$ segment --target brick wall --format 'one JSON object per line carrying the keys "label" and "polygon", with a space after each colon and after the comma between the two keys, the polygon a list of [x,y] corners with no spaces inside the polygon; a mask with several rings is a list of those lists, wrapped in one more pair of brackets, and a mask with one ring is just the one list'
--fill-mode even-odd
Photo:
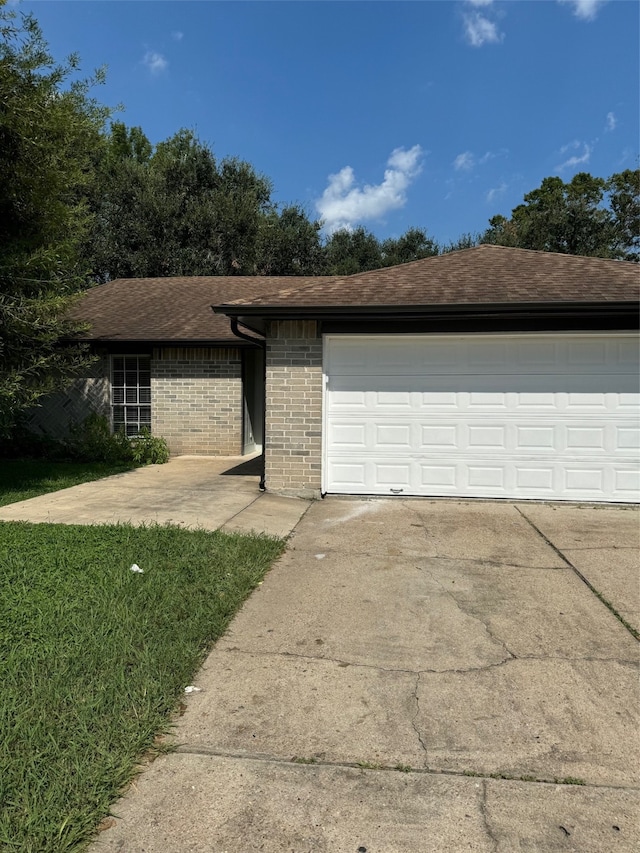
{"label": "brick wall", "polygon": [[270,323],[267,335],[266,380],[266,488],[272,492],[318,498],[321,492],[322,403],[322,341],[316,321],[275,321]]}
{"label": "brick wall", "polygon": [[89,368],[88,375],[73,382],[66,391],[54,393],[43,398],[38,406],[29,413],[27,420],[27,428],[36,434],[56,439],[67,438],[71,424],[80,424],[93,412],[110,417],[110,386],[109,359],[108,355],[102,355]]}
{"label": "brick wall", "polygon": [[237,348],[220,349],[203,347],[199,348],[159,348],[154,350],[151,365],[152,433],[166,438],[172,455],[240,455],[242,451],[242,409],[241,353]]}

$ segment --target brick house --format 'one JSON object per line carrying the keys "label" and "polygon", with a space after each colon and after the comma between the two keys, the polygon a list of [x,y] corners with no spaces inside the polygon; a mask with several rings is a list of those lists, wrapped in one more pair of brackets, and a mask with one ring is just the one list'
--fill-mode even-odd
{"label": "brick house", "polygon": [[32,412],[28,426],[32,431],[58,438],[67,435],[71,424],[82,422],[92,411],[107,417],[115,429],[123,429],[131,436],[144,426],[167,440],[172,455],[244,455],[262,447],[264,403],[264,344],[262,338],[245,329],[241,337],[233,333],[229,319],[213,314],[212,305],[243,295],[281,290],[286,285],[305,284],[308,279],[260,277],[178,277],[174,278],[119,279],[90,289],[73,311],[73,317],[88,326],[78,339],[88,345],[97,359],[88,375],[75,381],[65,392],[52,395]]}
{"label": "brick house", "polygon": [[637,264],[492,246],[478,247],[344,278],[187,278],[115,281],[89,291],[76,311],[91,327],[84,337],[101,356],[95,372],[41,412],[39,422],[54,423],[50,411],[66,412],[99,408],[132,433],[145,423],[168,440],[172,454],[243,454],[264,446],[265,488],[278,493],[317,498],[325,493],[631,502],[640,501],[640,410],[638,345],[640,270]]}
{"label": "brick house", "polygon": [[640,498],[640,415],[638,331],[639,324],[640,268],[634,263],[485,245],[340,279],[305,283],[274,294],[263,293],[217,306],[216,310],[266,338],[266,418],[265,479],[268,490],[316,497],[325,493],[639,502]]}

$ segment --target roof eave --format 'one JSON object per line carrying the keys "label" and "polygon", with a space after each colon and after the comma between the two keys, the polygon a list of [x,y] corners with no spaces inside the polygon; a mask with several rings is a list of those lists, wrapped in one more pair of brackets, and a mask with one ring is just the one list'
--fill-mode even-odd
{"label": "roof eave", "polygon": [[[367,305],[323,306],[226,305],[214,306],[215,313],[237,318],[338,320],[362,317],[368,320],[376,318],[413,319],[423,319],[444,316],[502,317],[511,316],[572,316],[596,313],[607,314],[637,314],[640,308],[637,301],[612,301],[527,302],[431,304],[427,305]],[[251,326],[251,320],[244,324]]]}
{"label": "roof eave", "polygon": [[[227,338],[167,338],[145,337],[120,337],[112,336],[90,337],[76,337],[63,339],[65,343],[73,343],[103,346],[116,345],[121,346],[125,345],[130,346],[196,347],[227,348],[231,347],[250,348],[251,344],[231,335]],[[256,346],[261,345],[261,340],[256,337]]]}

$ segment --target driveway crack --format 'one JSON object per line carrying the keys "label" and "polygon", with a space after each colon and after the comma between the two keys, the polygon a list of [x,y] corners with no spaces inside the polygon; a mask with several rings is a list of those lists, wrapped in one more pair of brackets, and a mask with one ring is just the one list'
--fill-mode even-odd
{"label": "driveway crack", "polygon": [[415,704],[415,712],[411,720],[411,724],[417,736],[419,742],[424,754],[424,764],[426,768],[428,765],[428,753],[427,746],[422,733],[418,725],[418,718],[420,711],[419,689],[421,673],[419,671],[416,676],[416,680],[413,693],[413,697]]}
{"label": "driveway crack", "polygon": [[341,667],[352,667],[364,669],[369,669],[381,672],[394,673],[419,676],[425,674],[445,674],[449,673],[460,674],[475,672],[480,672],[503,666],[516,659],[514,654],[502,660],[487,664],[465,668],[446,668],[442,669],[430,668],[422,668],[418,670],[388,667],[375,664],[370,664],[333,657],[317,655],[307,655],[298,652],[280,651],[275,652],[247,650],[235,646],[220,650],[229,653],[238,653],[258,657],[281,657],[320,662],[334,663]]}
{"label": "driveway crack", "polygon": [[464,609],[454,593],[443,584],[434,574],[430,569],[416,565],[417,569],[426,573],[442,591],[444,594],[448,596],[458,609],[462,613],[467,617],[474,620],[484,627],[484,629],[491,641],[502,648],[506,656],[504,661],[518,658],[507,646],[505,641],[495,635],[485,621],[479,616]]}
{"label": "driveway crack", "polygon": [[566,564],[598,599],[615,617],[632,636],[638,641],[640,641],[640,632],[631,625],[626,620],[587,578],[518,506],[514,507],[521,516],[543,540]]}
{"label": "driveway crack", "polygon": [[499,850],[499,845],[498,840],[491,826],[487,810],[487,787],[488,783],[487,779],[482,779],[482,788],[480,802],[480,810],[486,832],[493,844],[493,847],[496,852]]}

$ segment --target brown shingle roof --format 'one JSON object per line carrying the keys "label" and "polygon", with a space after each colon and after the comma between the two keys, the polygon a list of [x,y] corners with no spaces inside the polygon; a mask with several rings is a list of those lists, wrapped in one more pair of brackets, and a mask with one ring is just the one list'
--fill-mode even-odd
{"label": "brown shingle roof", "polygon": [[252,296],[281,290],[295,282],[298,286],[307,284],[313,279],[298,277],[187,277],[120,279],[89,289],[71,312],[73,319],[90,324],[91,329],[80,336],[83,340],[99,341],[167,341],[230,342],[238,343],[238,339],[232,334],[228,318],[213,313],[210,306],[236,299],[246,294]]}
{"label": "brown shingle roof", "polygon": [[365,307],[528,303],[636,301],[640,297],[640,266],[634,263],[596,258],[556,254],[490,245],[476,247],[383,269],[325,281],[316,279],[302,286],[289,286],[270,296],[266,290],[248,299],[240,298],[233,305],[273,307]]}
{"label": "brown shingle roof", "polygon": [[484,245],[473,248],[347,277],[188,277],[120,279],[89,289],[72,311],[73,318],[90,324],[91,329],[80,337],[84,340],[97,341],[211,342],[238,344],[226,316],[212,313],[211,306],[223,306],[229,314],[261,313],[261,309],[300,308],[312,313],[314,308],[378,308],[410,306],[582,302],[634,302],[640,298],[640,266],[633,263]]}

